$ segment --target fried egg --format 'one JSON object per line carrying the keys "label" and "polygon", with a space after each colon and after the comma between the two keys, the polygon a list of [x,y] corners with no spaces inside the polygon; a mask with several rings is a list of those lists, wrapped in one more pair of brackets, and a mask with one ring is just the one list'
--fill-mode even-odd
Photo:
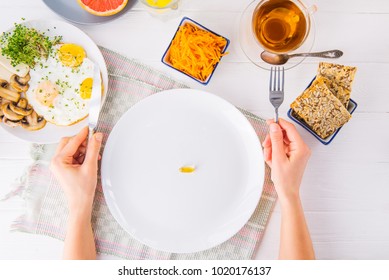
{"label": "fried egg", "polygon": [[66,126],[73,124],[83,119],[88,115],[89,109],[89,103],[92,91],[94,63],[86,57],[86,54],[83,48],[74,44],[62,44],[54,47],[52,54],[46,60],[42,60],[37,63],[34,68],[30,70],[30,75],[29,88],[26,93],[29,103],[39,115],[43,116],[47,121],[57,125]]}

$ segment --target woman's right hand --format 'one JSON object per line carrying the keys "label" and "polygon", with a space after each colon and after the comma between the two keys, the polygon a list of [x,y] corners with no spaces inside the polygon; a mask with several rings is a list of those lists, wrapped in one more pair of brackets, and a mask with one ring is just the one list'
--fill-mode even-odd
{"label": "woman's right hand", "polygon": [[51,170],[61,185],[67,197],[70,211],[71,214],[85,208],[91,212],[97,181],[97,177],[98,161],[100,157],[99,153],[103,135],[99,133],[94,134],[89,141],[88,146],[86,147],[88,139],[88,127],[85,127],[76,135],[72,137],[66,137],[62,139],[58,145],[57,150],[51,162]]}
{"label": "woman's right hand", "polygon": [[305,168],[309,159],[311,153],[309,148],[305,143],[299,134],[294,125],[280,118],[278,124],[271,120],[268,121],[269,127],[269,133],[266,137],[263,143],[265,160],[271,169],[271,178],[274,184],[281,203],[291,199],[299,199],[299,190]]}

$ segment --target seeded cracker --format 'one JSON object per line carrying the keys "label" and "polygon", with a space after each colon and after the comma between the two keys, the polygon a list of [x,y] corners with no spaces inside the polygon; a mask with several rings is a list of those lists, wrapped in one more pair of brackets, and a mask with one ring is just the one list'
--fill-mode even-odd
{"label": "seeded cracker", "polygon": [[307,89],[299,96],[296,99],[291,105],[291,107],[298,116],[300,118],[304,120],[318,136],[324,139],[332,134],[340,127],[346,123],[352,117],[343,105],[331,92],[321,79],[318,79],[313,82],[311,86]]}
{"label": "seeded cracker", "polygon": [[320,62],[319,65],[318,74],[326,77],[329,79],[334,81],[339,85],[351,91],[352,82],[353,82],[357,69],[356,67],[346,66],[343,65],[324,62]]}
{"label": "seeded cracker", "polygon": [[322,62],[319,64],[318,75],[323,76],[332,82],[326,83],[330,90],[345,106],[347,108],[350,97],[353,82],[357,69],[356,67],[346,66],[337,64]]}
{"label": "seeded cracker", "polygon": [[333,95],[339,99],[346,109],[348,108],[351,92],[351,91],[341,86],[334,81],[327,78],[323,76],[318,75],[316,79],[324,82]]}

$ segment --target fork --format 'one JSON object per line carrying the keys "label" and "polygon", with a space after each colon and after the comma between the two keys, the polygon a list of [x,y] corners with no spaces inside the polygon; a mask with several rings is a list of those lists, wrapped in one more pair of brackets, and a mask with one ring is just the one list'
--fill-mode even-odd
{"label": "fork", "polygon": [[269,99],[272,105],[274,106],[275,110],[275,120],[277,124],[278,122],[278,109],[283,102],[284,98],[284,67],[271,67],[270,77],[269,92]]}

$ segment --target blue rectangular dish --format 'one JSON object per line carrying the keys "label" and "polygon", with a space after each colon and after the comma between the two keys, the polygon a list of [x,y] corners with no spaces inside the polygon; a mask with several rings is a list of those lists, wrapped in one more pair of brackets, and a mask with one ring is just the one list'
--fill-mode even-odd
{"label": "blue rectangular dish", "polygon": [[[330,144],[335,137],[341,129],[343,127],[338,128],[333,134],[324,139],[323,139],[319,136],[304,122],[300,120],[294,115],[296,113],[291,109],[289,109],[288,113],[288,117],[303,127],[315,137],[323,144],[326,145]],[[353,114],[358,105],[357,104],[354,100],[350,99],[349,104],[347,109],[350,114]]]}

